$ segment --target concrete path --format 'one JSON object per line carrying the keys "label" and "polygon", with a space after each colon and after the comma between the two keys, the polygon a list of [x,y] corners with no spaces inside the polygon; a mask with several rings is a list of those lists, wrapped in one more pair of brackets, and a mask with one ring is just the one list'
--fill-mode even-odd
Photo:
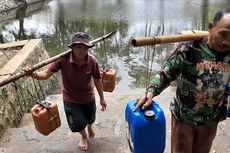
{"label": "concrete path", "polygon": [[[16,128],[11,128],[6,131],[5,135],[1,138],[0,143],[0,153],[82,153],[83,151],[77,149],[77,145],[80,137],[79,134],[71,132],[68,127],[63,109],[63,107],[61,95],[51,95],[49,98],[58,104],[62,125],[48,136],[44,136],[36,131],[31,115],[30,113],[26,114],[21,122],[20,127]],[[129,147],[126,140],[126,132],[125,115],[124,113],[126,105],[129,101],[133,100],[143,95],[145,89],[138,89],[140,90],[122,91],[115,91],[112,93],[105,93],[106,100],[108,104],[108,109],[104,112],[100,112],[100,107],[97,102],[97,118],[95,123],[94,128],[96,132],[96,137],[89,140],[89,150],[84,152],[91,153],[129,153]],[[218,128],[218,132],[212,148],[211,153],[230,153],[230,117],[228,119],[220,123]],[[166,119],[166,126],[167,130],[166,143],[165,153],[170,153],[170,120],[169,103],[173,96],[175,91],[174,92],[170,86],[159,96],[155,98],[155,101],[159,103],[165,113]]]}

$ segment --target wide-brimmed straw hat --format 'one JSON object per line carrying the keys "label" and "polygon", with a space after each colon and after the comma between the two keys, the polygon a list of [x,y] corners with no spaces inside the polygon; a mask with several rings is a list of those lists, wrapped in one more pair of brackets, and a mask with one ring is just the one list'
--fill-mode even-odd
{"label": "wide-brimmed straw hat", "polygon": [[83,44],[89,47],[90,48],[94,46],[94,44],[90,43],[90,38],[88,34],[83,32],[79,32],[75,33],[72,37],[72,40],[70,44],[69,43],[68,47],[72,48],[72,45],[77,44]]}

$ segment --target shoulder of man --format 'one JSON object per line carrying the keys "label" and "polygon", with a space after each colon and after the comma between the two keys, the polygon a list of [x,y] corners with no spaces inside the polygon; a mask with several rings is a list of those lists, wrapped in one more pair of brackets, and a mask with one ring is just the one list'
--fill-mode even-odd
{"label": "shoulder of man", "polygon": [[194,56],[200,55],[200,53],[199,44],[203,42],[203,41],[201,38],[200,40],[188,41],[182,42],[174,49],[172,53],[168,58],[168,60],[172,59],[176,56],[180,56],[185,60],[189,60],[191,57],[193,60]]}

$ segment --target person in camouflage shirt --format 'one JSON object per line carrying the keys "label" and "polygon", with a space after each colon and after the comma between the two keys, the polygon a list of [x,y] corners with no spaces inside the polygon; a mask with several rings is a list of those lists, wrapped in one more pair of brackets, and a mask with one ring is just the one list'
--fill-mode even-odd
{"label": "person in camouflage shirt", "polygon": [[225,8],[214,15],[213,23],[210,23],[208,28],[209,36],[203,39],[180,44],[170,56],[163,67],[153,79],[152,78],[151,84],[147,89],[146,94],[138,100],[138,103],[133,111],[136,111],[140,106],[143,110],[150,105],[151,105],[153,97],[159,95],[163,90],[169,86],[171,82],[177,79],[177,88],[176,95],[173,101],[170,105],[170,109],[172,113],[171,135],[172,153],[209,153],[216,133],[218,122],[226,119],[227,113],[227,101],[226,84],[229,82],[230,76],[230,8]]}

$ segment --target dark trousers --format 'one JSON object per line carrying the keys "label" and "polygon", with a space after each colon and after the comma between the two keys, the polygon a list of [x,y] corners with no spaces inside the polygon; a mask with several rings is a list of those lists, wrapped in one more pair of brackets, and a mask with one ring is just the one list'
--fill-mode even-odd
{"label": "dark trousers", "polygon": [[205,125],[196,125],[188,124],[178,120],[172,115],[171,130],[172,133],[171,138],[171,152],[174,153],[209,153],[210,150],[217,131],[217,124],[209,126]]}

